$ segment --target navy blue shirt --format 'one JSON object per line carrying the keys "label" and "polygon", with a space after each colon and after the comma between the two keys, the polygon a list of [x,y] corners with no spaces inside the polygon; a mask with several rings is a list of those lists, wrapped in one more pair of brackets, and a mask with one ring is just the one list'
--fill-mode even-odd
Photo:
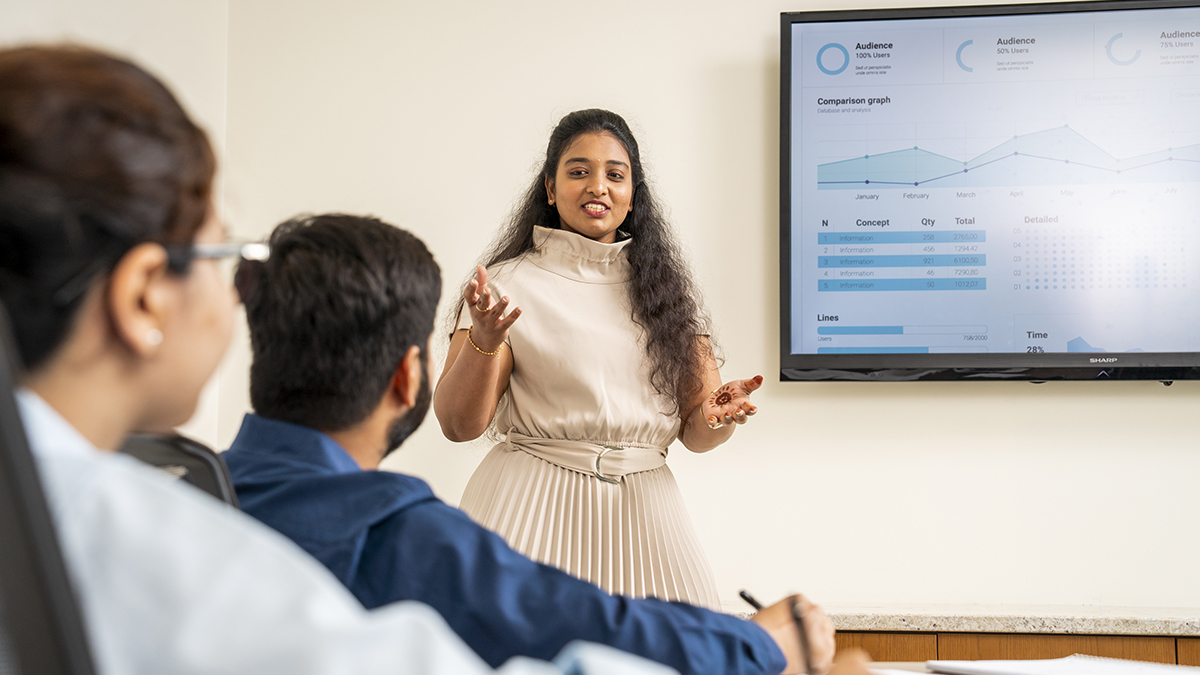
{"label": "navy blue shirt", "polygon": [[549,660],[569,642],[578,639],[605,644],[670,666],[684,673],[775,674],[784,670],[785,657],[768,634],[754,623],[682,603],[612,596],[598,587],[517,553],[499,536],[475,523],[465,513],[440,501],[423,480],[398,473],[364,470],[329,436],[305,427],[248,414],[231,448],[224,454],[243,510],[295,541],[329,568],[368,609],[406,599],[432,605],[463,640],[494,668],[516,654]]}

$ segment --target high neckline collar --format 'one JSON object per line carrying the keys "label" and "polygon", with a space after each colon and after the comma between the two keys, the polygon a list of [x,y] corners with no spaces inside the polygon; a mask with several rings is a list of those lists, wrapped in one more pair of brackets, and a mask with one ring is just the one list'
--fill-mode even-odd
{"label": "high neckline collar", "polygon": [[610,244],[598,242],[573,232],[539,226],[535,226],[533,236],[535,248],[531,259],[538,266],[565,277],[591,283],[619,283],[625,281],[629,273],[629,266],[625,249],[633,239],[629,238]]}

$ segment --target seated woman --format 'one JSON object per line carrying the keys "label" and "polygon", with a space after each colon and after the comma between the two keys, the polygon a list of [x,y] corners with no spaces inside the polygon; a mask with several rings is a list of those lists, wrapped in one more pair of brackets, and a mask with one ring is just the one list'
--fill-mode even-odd
{"label": "seated woman", "polygon": [[[326,569],[285,539],[242,514],[135,461],[110,453],[131,430],[162,431],[187,420],[230,340],[236,297],[214,260],[240,251],[224,243],[225,232],[210,203],[215,164],[209,141],[163,85],[134,64],[86,49],[25,47],[0,51],[0,298],[9,311],[26,372],[19,403],[70,576],[80,601],[99,674],[152,673],[197,674],[236,673],[307,675],[418,672],[451,675],[492,672],[425,604],[402,603],[368,613]],[[661,672],[660,666],[597,646],[559,658],[568,672]],[[526,660],[509,662],[503,673],[560,672],[549,664]]]}

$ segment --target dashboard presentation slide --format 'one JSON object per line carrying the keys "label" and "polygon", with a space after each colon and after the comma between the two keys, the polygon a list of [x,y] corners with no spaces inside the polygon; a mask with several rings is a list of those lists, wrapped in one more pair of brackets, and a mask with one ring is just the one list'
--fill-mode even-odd
{"label": "dashboard presentation slide", "polygon": [[1200,351],[1200,8],[937,19],[800,23],[792,25],[791,104],[791,348],[793,354],[1096,353]]}

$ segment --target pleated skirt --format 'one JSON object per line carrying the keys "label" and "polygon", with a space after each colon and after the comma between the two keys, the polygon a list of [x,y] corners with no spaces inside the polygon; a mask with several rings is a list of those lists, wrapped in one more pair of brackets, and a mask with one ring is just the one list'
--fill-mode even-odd
{"label": "pleated skirt", "polygon": [[514,549],[535,560],[556,567],[618,595],[661,598],[719,610],[719,602],[712,571],[697,538],[673,474],[667,466],[622,476],[619,484],[606,483],[591,475],[568,469],[501,443],[492,449],[469,480],[460,507],[477,522],[501,535]]}

